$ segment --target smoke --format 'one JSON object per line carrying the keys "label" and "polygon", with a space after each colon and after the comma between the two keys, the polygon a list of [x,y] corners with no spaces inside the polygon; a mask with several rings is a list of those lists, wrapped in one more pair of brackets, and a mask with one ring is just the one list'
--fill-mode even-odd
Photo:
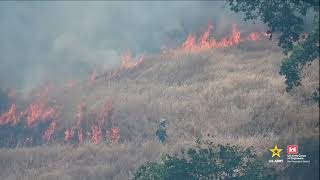
{"label": "smoke", "polygon": [[85,79],[93,69],[104,70],[118,66],[121,53],[127,50],[131,50],[135,56],[144,53],[156,53],[164,46],[175,46],[183,41],[189,33],[203,31],[209,22],[213,22],[216,34],[221,35],[230,29],[232,23],[237,23],[241,30],[248,29],[249,25],[244,23],[239,15],[229,11],[225,2],[145,2],[141,1],[135,2],[62,2],[0,2],[0,21],[1,25],[0,32],[0,85],[7,87],[13,87],[26,92],[48,80],[57,81],[71,79]]}

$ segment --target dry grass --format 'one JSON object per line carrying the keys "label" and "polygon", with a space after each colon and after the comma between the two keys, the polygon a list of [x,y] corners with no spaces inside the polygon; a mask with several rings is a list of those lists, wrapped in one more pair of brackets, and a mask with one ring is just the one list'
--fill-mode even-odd
{"label": "dry grass", "polygon": [[[316,103],[306,103],[301,99],[286,93],[284,79],[278,74],[281,61],[283,57],[280,51],[272,47],[265,48],[266,45],[256,44],[255,50],[248,51],[246,47],[233,48],[203,52],[199,54],[178,54],[174,56],[165,55],[147,58],[143,64],[135,69],[109,81],[101,79],[93,85],[80,87],[55,97],[56,101],[64,103],[63,121],[60,125],[67,126],[73,124],[75,120],[74,116],[77,105],[83,100],[93,108],[103,102],[106,98],[111,97],[115,100],[113,120],[114,124],[120,127],[122,145],[101,144],[97,146],[87,144],[80,147],[75,147],[64,145],[54,145],[30,148],[0,149],[0,179],[125,179],[129,179],[137,168],[144,162],[158,159],[162,154],[176,152],[183,147],[193,146],[195,138],[206,137],[210,132],[213,142],[225,144],[238,144],[244,146],[254,146],[258,152],[265,152],[274,142],[293,136],[311,136],[319,134],[319,109]],[[158,144],[154,139],[154,134],[160,117],[168,119],[168,142],[164,145]],[[320,81],[311,71],[313,77],[304,81],[314,85],[314,81]]]}

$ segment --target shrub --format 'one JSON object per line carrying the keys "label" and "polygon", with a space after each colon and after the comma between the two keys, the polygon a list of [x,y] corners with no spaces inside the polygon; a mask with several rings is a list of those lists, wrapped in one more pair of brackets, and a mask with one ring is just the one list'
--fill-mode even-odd
{"label": "shrub", "polygon": [[215,146],[211,145],[203,147],[191,148],[186,150],[182,150],[180,154],[163,156],[161,162],[157,163],[153,162],[149,162],[143,165],[137,170],[133,179],[136,180],[142,180],[157,179],[162,180],[173,179],[194,180],[199,179],[203,180],[210,179],[235,179],[239,180],[244,179],[250,179],[261,180],[266,179],[270,180],[276,178],[276,174],[271,172],[269,167],[268,167],[258,159],[252,148],[243,149],[237,146],[229,146],[219,145]]}

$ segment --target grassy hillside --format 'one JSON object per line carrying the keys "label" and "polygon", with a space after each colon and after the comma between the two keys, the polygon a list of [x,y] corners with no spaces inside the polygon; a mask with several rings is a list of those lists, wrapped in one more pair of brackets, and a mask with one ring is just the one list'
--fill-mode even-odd
{"label": "grassy hillside", "polygon": [[[139,66],[111,77],[103,77],[92,83],[85,82],[67,91],[58,91],[51,97],[61,105],[62,112],[58,127],[69,127],[76,123],[75,116],[78,104],[85,102],[89,109],[94,109],[104,103],[106,99],[112,98],[114,102],[112,120],[112,124],[120,128],[120,144],[109,144],[104,142],[98,145],[86,143],[82,145],[66,145],[59,142],[31,148],[0,149],[0,179],[129,179],[140,165],[147,161],[157,160],[162,154],[178,152],[180,148],[194,146],[194,141],[198,138],[208,138],[207,133],[213,142],[223,144],[236,144],[247,147],[252,145],[259,154],[264,154],[275,143],[296,142],[296,137],[306,137],[319,136],[319,108],[317,103],[308,99],[310,87],[316,86],[319,80],[318,69],[307,69],[303,81],[308,82],[290,95],[285,90],[284,78],[279,75],[279,67],[283,56],[280,50],[265,42],[254,42],[254,44],[243,44],[238,47],[204,51],[197,53],[189,53],[181,52],[174,54],[165,54],[146,57]],[[166,118],[168,122],[168,141],[163,145],[157,142],[154,135],[160,118]]]}

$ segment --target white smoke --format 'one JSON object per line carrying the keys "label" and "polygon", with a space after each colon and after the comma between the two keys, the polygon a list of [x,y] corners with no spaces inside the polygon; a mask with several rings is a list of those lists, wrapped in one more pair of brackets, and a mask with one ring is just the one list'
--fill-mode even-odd
{"label": "white smoke", "polygon": [[248,23],[241,26],[242,18],[229,11],[224,2],[166,2],[146,2],[142,1],[134,2],[67,2],[62,1],[58,2],[0,2],[0,21],[1,25],[0,32],[0,81],[3,86],[10,86],[29,90],[47,80],[56,80],[70,78],[83,78],[95,68],[108,69],[118,65],[121,52],[130,50],[137,55],[144,52],[156,53],[164,45],[175,45],[180,44],[190,32],[197,32],[205,29],[209,21],[214,22],[214,30],[217,34],[226,33],[234,22],[240,23],[240,29],[249,28]]}

